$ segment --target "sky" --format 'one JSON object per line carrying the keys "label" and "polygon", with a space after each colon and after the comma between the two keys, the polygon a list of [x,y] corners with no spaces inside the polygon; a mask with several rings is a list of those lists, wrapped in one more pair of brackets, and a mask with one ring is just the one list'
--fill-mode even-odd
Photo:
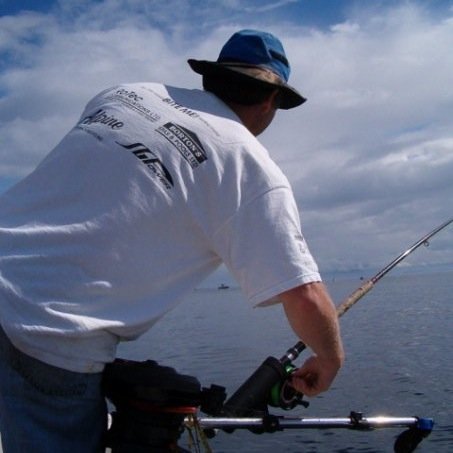
{"label": "sky", "polygon": [[[28,174],[74,125],[87,101],[102,89],[123,82],[154,81],[190,88],[201,88],[201,78],[191,71],[186,62],[188,58],[215,60],[222,45],[238,29],[249,28],[270,31],[281,39],[292,67],[290,81],[308,100],[302,107],[287,111],[279,111],[273,123],[259,139],[290,180],[300,210],[303,232],[322,272],[341,272],[357,269],[365,274],[383,267],[425,234],[453,216],[453,33],[453,1],[254,0],[168,0],[164,1],[144,0],[0,0],[0,194]],[[410,255],[400,266],[407,268],[453,269],[453,225],[432,238],[431,243]]]}

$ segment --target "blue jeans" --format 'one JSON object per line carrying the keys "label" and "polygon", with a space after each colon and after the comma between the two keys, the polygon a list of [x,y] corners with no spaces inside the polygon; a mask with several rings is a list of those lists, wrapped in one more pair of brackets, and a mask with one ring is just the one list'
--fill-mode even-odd
{"label": "blue jeans", "polygon": [[77,373],[50,366],[23,353],[13,346],[0,327],[0,430],[4,453],[96,453],[104,451],[103,445],[107,424],[107,409],[101,386],[102,373],[91,374]]}

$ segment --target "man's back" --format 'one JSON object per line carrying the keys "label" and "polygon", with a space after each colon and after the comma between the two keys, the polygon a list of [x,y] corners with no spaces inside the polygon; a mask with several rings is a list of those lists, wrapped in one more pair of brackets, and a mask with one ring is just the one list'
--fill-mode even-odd
{"label": "man's back", "polygon": [[[232,230],[241,229],[237,236],[247,237],[253,218],[232,227],[228,224],[242,206],[257,204],[255,200],[277,188],[288,188],[286,180],[253,136],[240,123],[235,114],[213,95],[199,90],[187,90],[155,84],[122,85],[105,91],[89,102],[78,123],[32,174],[0,199],[0,240],[2,283],[0,291],[11,303],[2,308],[1,318],[8,320],[6,330],[13,342],[25,352],[49,363],[77,371],[100,370],[103,363],[112,360],[117,339],[135,338],[146,330],[224,260],[228,265],[239,258],[231,256]],[[58,352],[53,347],[56,339],[61,346]],[[72,339],[75,335],[79,340],[75,345]]]}

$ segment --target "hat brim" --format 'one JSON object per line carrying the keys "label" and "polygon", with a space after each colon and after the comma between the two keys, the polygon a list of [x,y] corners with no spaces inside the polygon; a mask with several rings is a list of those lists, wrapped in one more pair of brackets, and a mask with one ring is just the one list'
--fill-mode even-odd
{"label": "hat brim", "polygon": [[277,83],[270,82],[239,71],[230,66],[216,62],[203,60],[188,59],[188,63],[192,70],[201,75],[208,75],[217,76],[234,74],[236,78],[243,78],[248,80],[252,79],[257,81],[257,83],[274,86],[280,90],[281,98],[279,108],[287,110],[298,106],[304,103],[307,100],[297,90],[281,80]]}

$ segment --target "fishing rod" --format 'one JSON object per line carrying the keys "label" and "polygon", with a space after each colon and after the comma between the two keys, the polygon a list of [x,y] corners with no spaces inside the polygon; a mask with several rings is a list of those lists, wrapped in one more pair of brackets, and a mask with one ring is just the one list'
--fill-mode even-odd
{"label": "fishing rod", "polygon": [[[272,357],[268,357],[225,403],[223,411],[227,416],[248,416],[259,413],[266,413],[267,404],[284,409],[291,409],[300,404],[307,406],[309,404],[302,400],[302,395],[298,393],[291,387],[285,384],[289,376],[296,368],[292,363],[307,346],[300,340],[279,359]],[[422,245],[429,245],[428,240],[453,222],[452,217],[421,238],[387,265],[380,271],[357,289],[337,307],[337,314],[339,318],[374,287],[376,283],[415,250]]]}
{"label": "fishing rod", "polygon": [[[336,310],[339,318],[343,315],[356,303],[372,289],[379,280],[380,280],[416,249],[422,245],[429,246],[429,239],[445,228],[453,222],[453,217],[437,227],[417,241],[387,265],[375,275],[358,288],[338,306]],[[306,345],[301,340],[283,355],[280,360],[284,364],[290,362],[295,359],[306,349]]]}

